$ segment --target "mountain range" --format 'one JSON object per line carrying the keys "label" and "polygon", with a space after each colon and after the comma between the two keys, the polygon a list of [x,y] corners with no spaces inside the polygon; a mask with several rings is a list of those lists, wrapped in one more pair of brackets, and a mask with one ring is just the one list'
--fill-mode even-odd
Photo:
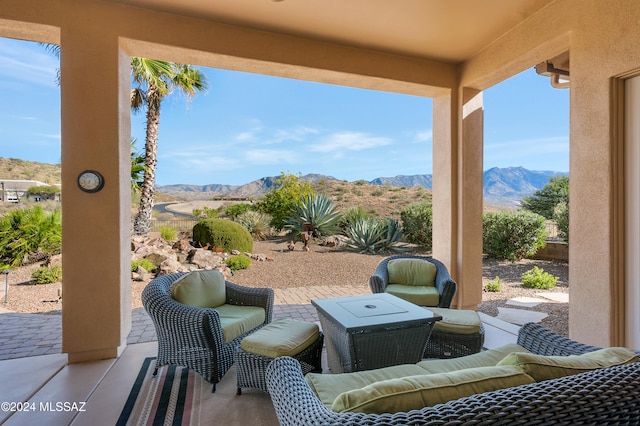
{"label": "mountain range", "polygon": [[[551,177],[559,175],[565,175],[569,173],[552,171],[534,171],[519,167],[496,168],[485,170],[483,177],[483,192],[485,203],[503,207],[516,207],[524,196],[529,196],[546,185]],[[220,184],[198,185],[181,184],[158,186],[157,191],[179,198],[190,200],[207,199],[218,197],[252,197],[257,198],[263,195],[275,185],[275,181],[279,176],[265,177],[240,186]],[[367,182],[373,185],[401,187],[421,186],[428,189],[432,189],[432,174],[422,175],[400,175],[393,177],[379,177]],[[333,177],[319,174],[308,174],[300,177],[301,179],[312,183],[316,183],[322,180],[338,180]]]}

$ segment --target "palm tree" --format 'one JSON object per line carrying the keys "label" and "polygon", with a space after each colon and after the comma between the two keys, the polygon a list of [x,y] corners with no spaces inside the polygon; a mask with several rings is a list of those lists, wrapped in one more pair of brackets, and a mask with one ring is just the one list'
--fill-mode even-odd
{"label": "palm tree", "polygon": [[139,153],[136,148],[137,139],[133,138],[131,140],[131,188],[133,193],[139,191],[143,181],[144,172],[145,168],[144,163],[144,155]]}
{"label": "palm tree", "polygon": [[132,110],[137,111],[146,108],[146,133],[144,163],[144,176],[140,191],[140,200],[139,209],[134,220],[133,231],[134,235],[145,235],[149,232],[152,209],[154,202],[158,136],[161,103],[163,99],[177,89],[184,93],[188,98],[200,91],[205,91],[207,87],[206,78],[199,70],[188,65],[141,58],[132,58],[131,65],[134,83],[139,86],[132,88],[131,97]]}

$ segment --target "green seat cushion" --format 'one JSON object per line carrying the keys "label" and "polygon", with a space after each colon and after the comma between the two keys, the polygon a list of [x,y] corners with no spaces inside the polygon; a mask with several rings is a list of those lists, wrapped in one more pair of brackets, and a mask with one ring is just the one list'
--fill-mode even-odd
{"label": "green seat cushion", "polygon": [[286,318],[282,318],[274,321],[243,339],[240,346],[242,350],[267,357],[274,358],[281,356],[293,356],[298,354],[315,342],[319,336],[319,329],[318,324]]}
{"label": "green seat cushion", "polygon": [[397,284],[390,284],[385,287],[385,292],[393,295],[420,306],[437,306],[439,303],[439,294],[436,287],[428,286],[420,286]]}
{"label": "green seat cushion", "polygon": [[265,310],[261,307],[224,304],[215,308],[219,314],[225,343],[227,343],[264,323],[266,316]]}
{"label": "green seat cushion", "polygon": [[401,284],[415,286],[434,286],[437,269],[434,264],[426,260],[420,259],[401,258],[390,260],[387,265],[387,271],[390,284]]}
{"label": "green seat cushion", "polygon": [[461,357],[448,359],[431,359],[418,362],[417,365],[424,369],[426,373],[441,373],[472,368],[494,366],[512,352],[521,352],[525,353],[530,351],[515,343],[511,343],[500,347]]}
{"label": "green seat cushion", "polygon": [[434,307],[428,309],[438,315],[442,316],[442,320],[435,323],[434,330],[444,333],[451,334],[476,334],[480,331],[481,325],[481,321],[476,311],[470,310],[460,310]]}
{"label": "green seat cushion", "polygon": [[347,373],[331,374],[308,373],[304,378],[310,387],[326,407],[330,408],[338,395],[355,389],[359,389],[376,382],[401,377],[426,374],[424,370],[415,364],[402,364],[398,365],[371,370]]}
{"label": "green seat cushion", "polygon": [[170,285],[169,293],[174,300],[186,305],[202,308],[214,308],[226,303],[226,293],[225,280],[223,274],[219,271],[215,270],[201,271],[193,271],[179,278]]}
{"label": "green seat cushion", "polygon": [[612,347],[598,350],[580,355],[562,356],[546,356],[529,353],[512,353],[508,355],[501,361],[497,364],[502,366],[511,365],[519,367],[537,381],[542,381],[585,372],[596,369],[631,363],[638,362],[638,356],[632,351],[628,349],[620,347]]}
{"label": "green seat cushion", "polygon": [[485,392],[534,383],[534,379],[515,366],[492,366],[461,370],[453,372],[405,377],[377,382],[361,389],[353,390],[339,395],[335,400],[331,408],[335,412],[358,412],[375,414],[405,412],[430,406]]}

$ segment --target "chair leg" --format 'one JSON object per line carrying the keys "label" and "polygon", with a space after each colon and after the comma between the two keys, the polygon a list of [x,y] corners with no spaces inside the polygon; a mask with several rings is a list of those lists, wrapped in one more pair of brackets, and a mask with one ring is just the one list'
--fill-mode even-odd
{"label": "chair leg", "polygon": [[213,383],[212,387],[212,391],[210,392],[215,393],[216,391],[216,383]]}
{"label": "chair leg", "polygon": [[154,377],[157,376],[158,369],[157,365],[154,369],[153,374]]}
{"label": "chair leg", "polygon": [[236,394],[239,395],[243,394],[242,393],[242,391],[240,387],[238,387],[237,390]]}

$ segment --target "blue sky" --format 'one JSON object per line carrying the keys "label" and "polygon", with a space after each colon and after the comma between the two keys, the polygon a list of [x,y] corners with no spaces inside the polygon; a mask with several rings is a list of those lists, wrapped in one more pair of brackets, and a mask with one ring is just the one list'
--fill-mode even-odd
{"label": "blue sky", "polygon": [[[225,184],[240,185],[262,177],[279,175],[283,171],[297,174],[318,173],[349,181],[401,175],[428,174],[432,173],[432,99],[206,68],[202,68],[209,82],[208,92],[195,96],[188,104],[183,96],[175,95],[163,101],[159,135],[157,184]],[[537,76],[533,70],[528,70],[484,92],[485,134],[484,168],[520,166],[533,170],[569,171],[569,92],[551,88],[548,78]],[[0,156],[56,164],[60,162],[60,95],[55,79],[58,60],[36,43],[0,38]],[[145,130],[143,113],[132,115],[132,136],[136,138],[138,150],[143,150]]]}

